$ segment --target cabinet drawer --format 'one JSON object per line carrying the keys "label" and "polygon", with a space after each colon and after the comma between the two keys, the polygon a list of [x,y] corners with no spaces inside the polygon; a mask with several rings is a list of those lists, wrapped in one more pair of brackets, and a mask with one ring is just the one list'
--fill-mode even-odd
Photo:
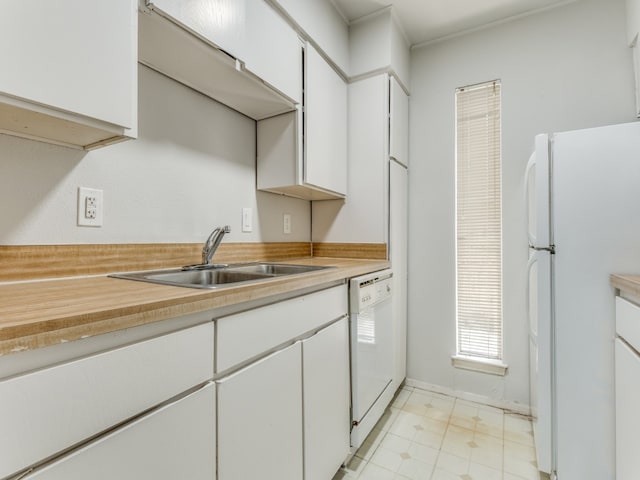
{"label": "cabinet drawer", "polygon": [[299,297],[216,320],[216,372],[221,372],[263,353],[281,344],[315,329],[348,313],[346,284]]}
{"label": "cabinet drawer", "polygon": [[619,336],[622,337],[637,350],[640,350],[640,307],[620,297],[616,297],[616,331]]}
{"label": "cabinet drawer", "polygon": [[137,480],[142,479],[165,480],[183,479],[196,480],[215,480],[215,416],[215,389],[212,383],[194,393],[132,422],[27,476],[24,480],[78,480],[82,479],[103,480]]}
{"label": "cabinet drawer", "polygon": [[12,378],[0,382],[0,424],[5,435],[0,435],[0,479],[84,440],[213,377],[214,323],[204,324]]}

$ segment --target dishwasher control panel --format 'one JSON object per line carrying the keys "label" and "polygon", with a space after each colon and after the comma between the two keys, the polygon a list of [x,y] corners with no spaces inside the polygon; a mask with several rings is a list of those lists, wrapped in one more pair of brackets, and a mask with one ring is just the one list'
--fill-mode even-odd
{"label": "dishwasher control panel", "polygon": [[391,297],[393,288],[392,283],[392,270],[384,270],[363,276],[354,278],[350,280],[350,312],[357,313]]}

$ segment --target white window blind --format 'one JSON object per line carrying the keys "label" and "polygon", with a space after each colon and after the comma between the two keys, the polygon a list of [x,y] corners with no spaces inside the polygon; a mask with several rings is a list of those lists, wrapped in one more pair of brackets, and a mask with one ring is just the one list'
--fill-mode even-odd
{"label": "white window blind", "polygon": [[499,80],[456,89],[456,245],[457,289],[457,354],[493,360],[502,360],[502,259],[501,182],[501,86]]}

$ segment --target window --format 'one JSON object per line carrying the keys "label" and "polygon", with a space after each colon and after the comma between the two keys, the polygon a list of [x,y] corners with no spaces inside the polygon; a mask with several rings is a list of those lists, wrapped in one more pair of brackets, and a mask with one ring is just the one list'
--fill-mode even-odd
{"label": "window", "polygon": [[502,315],[502,236],[501,205],[501,83],[498,80],[456,89],[456,245],[457,319],[457,357],[501,363],[503,330]]}

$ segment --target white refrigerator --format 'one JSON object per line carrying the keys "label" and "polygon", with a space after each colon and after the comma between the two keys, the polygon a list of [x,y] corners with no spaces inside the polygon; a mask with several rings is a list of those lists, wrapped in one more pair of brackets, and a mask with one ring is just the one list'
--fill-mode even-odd
{"label": "white refrigerator", "polygon": [[539,469],[560,480],[615,480],[614,342],[615,328],[614,290],[609,283],[610,273],[640,272],[640,122],[546,135],[538,135],[535,140],[535,151],[528,165],[526,180],[529,248],[528,299],[531,387],[531,402]]}

